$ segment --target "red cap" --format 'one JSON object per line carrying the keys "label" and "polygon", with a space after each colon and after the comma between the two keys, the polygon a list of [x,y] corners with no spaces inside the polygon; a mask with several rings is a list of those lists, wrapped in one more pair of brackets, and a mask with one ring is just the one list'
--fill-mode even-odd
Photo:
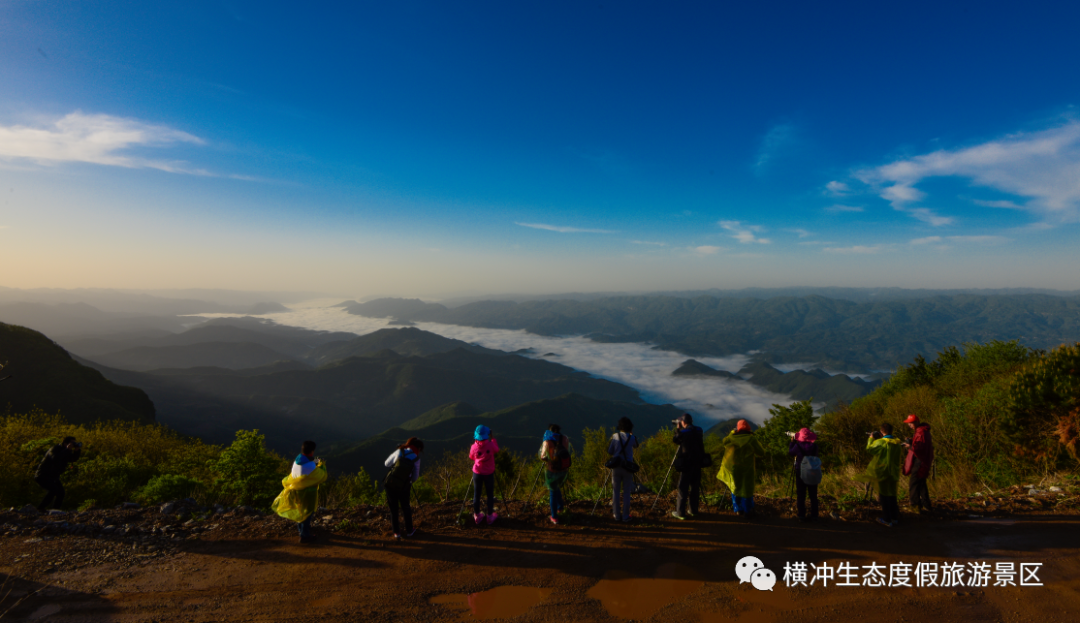
{"label": "red cap", "polygon": [[914,414],[910,414],[904,421],[905,424],[912,423],[919,423],[920,421],[919,417]]}

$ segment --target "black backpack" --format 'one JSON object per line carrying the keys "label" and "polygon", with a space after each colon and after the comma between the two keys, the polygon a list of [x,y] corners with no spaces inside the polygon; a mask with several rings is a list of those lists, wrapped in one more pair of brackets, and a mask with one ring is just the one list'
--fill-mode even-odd
{"label": "black backpack", "polygon": [[415,466],[415,461],[401,453],[388,473],[384,480],[384,488],[398,490],[409,488],[412,483],[411,479]]}
{"label": "black backpack", "polygon": [[550,462],[554,471],[565,471],[569,470],[572,462],[571,455],[568,449],[562,443],[563,439],[562,435],[556,435],[553,441],[555,448],[554,459]]}

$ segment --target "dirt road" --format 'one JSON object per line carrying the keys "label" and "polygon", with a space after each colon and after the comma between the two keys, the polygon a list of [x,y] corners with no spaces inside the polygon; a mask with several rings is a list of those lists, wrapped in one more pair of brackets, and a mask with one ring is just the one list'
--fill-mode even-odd
{"label": "dirt road", "polygon": [[[0,539],[0,576],[5,579],[0,607],[6,618],[71,623],[86,621],[148,622],[153,621],[454,621],[496,616],[522,621],[874,621],[1080,621],[1080,515],[1044,513],[969,519],[922,519],[905,515],[902,526],[890,529],[867,521],[827,519],[807,525],[778,513],[768,513],[752,522],[712,512],[683,523],[657,514],[630,525],[590,516],[591,504],[579,503],[563,526],[550,526],[540,514],[511,506],[495,526],[460,526],[453,523],[459,503],[422,508],[417,538],[396,542],[385,531],[385,519],[378,509],[324,519],[316,544],[297,544],[293,527],[281,519],[255,516],[222,517],[182,533],[161,531],[156,509],[106,521],[127,522],[106,534],[62,534],[43,526],[34,535],[12,532]],[[939,587],[917,587],[913,567],[908,587],[866,586],[869,565],[880,564],[885,584],[900,563],[963,563],[962,586],[941,587],[942,569],[933,576]],[[851,586],[835,586],[840,580],[790,588],[783,581],[785,565],[795,569],[806,562],[810,580],[823,563],[836,570],[846,563],[859,568]],[[745,556],[756,556],[778,579],[772,591],[761,591],[737,579],[736,564]],[[994,586],[999,563],[1034,563],[1039,586]],[[971,564],[989,563],[987,587],[971,581]]]}

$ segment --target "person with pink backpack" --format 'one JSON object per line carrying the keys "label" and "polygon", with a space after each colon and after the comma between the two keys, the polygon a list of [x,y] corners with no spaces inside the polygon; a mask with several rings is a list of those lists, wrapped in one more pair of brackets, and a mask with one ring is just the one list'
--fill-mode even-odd
{"label": "person with pink backpack", "polygon": [[[491,430],[483,425],[478,425],[474,432],[474,442],[469,453],[469,457],[474,463],[472,470],[474,522],[479,525],[486,519],[487,524],[492,524],[498,518],[498,514],[494,512],[494,486],[495,456],[499,449],[497,441],[491,435]],[[487,500],[487,515],[480,510],[481,487],[486,488]]]}

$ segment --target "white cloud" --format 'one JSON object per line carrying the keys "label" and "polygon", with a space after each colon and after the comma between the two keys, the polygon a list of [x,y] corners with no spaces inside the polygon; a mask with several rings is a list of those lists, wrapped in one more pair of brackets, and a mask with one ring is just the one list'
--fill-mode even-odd
{"label": "white cloud", "polygon": [[663,242],[644,241],[636,240],[629,241],[634,244],[643,245],[664,246],[668,246]]}
{"label": "white cloud", "polygon": [[777,153],[791,143],[794,139],[794,126],[790,124],[779,124],[771,127],[762,140],[758,150],[757,157],[754,166],[755,171],[760,175],[773,159],[775,159]]}
{"label": "white cloud", "polygon": [[718,222],[721,227],[733,234],[731,237],[744,244],[770,244],[772,240],[765,238],[758,238],[755,233],[763,230],[760,226],[745,225],[738,221],[723,220]]}
{"label": "white cloud", "polygon": [[927,223],[935,227],[940,226],[948,225],[954,222],[953,218],[938,215],[928,208],[912,208],[906,209],[896,208],[907,213],[919,220]]}
{"label": "white cloud", "polygon": [[1006,200],[984,200],[974,199],[971,201],[977,205],[987,207],[1009,209],[1023,209],[1024,207],[1012,201]]}
{"label": "white cloud", "polygon": [[845,183],[837,181],[831,181],[825,185],[825,194],[829,196],[844,196],[851,193],[850,187]]}
{"label": "white cloud", "polygon": [[908,243],[912,245],[917,245],[938,244],[947,241],[958,243],[991,244],[997,244],[1007,242],[1011,239],[1002,236],[988,235],[970,235],[966,236],[949,236],[945,237],[939,236],[931,236],[913,239]]}
{"label": "white cloud", "polygon": [[815,234],[804,229],[795,228],[785,230],[791,232],[797,234],[799,238],[803,238],[810,237],[814,236]]}
{"label": "white cloud", "polygon": [[864,208],[859,206],[850,206],[844,205],[836,204],[823,209],[827,212],[837,213],[848,212],[859,213],[864,212]]}
{"label": "white cloud", "polygon": [[515,224],[524,227],[556,232],[563,233],[587,233],[606,234],[619,233],[613,230],[593,229],[589,229],[549,225],[548,224],[515,222]]}
{"label": "white cloud", "polygon": [[706,246],[702,246],[694,247],[693,251],[702,255],[711,255],[716,254],[723,250],[723,247],[704,245]]}
{"label": "white cloud", "polygon": [[822,250],[825,252],[833,254],[876,254],[887,249],[884,245],[879,245],[869,246],[858,245],[850,247],[828,247]]}
{"label": "white cloud", "polygon": [[28,159],[41,163],[70,162],[81,162],[129,168],[151,168],[169,172],[202,175],[213,175],[208,171],[190,168],[184,162],[152,160],[124,153],[128,149],[139,147],[158,147],[181,143],[204,145],[205,141],[191,134],[163,126],[149,124],[141,121],[101,114],[91,115],[76,111],[50,123],[37,127],[21,125],[0,126],[0,158]]}
{"label": "white cloud", "polygon": [[[914,186],[930,177],[959,177],[969,179],[973,185],[990,188],[1029,199],[1027,203],[1017,207],[1031,211],[1047,221],[1060,223],[1080,221],[1080,121],[1071,120],[1062,125],[1037,132],[1018,133],[996,140],[961,149],[939,151],[856,172],[855,177],[880,189],[878,193],[900,211],[906,211],[906,204],[920,200],[926,195]],[[990,207],[1014,207],[1000,202]]]}

